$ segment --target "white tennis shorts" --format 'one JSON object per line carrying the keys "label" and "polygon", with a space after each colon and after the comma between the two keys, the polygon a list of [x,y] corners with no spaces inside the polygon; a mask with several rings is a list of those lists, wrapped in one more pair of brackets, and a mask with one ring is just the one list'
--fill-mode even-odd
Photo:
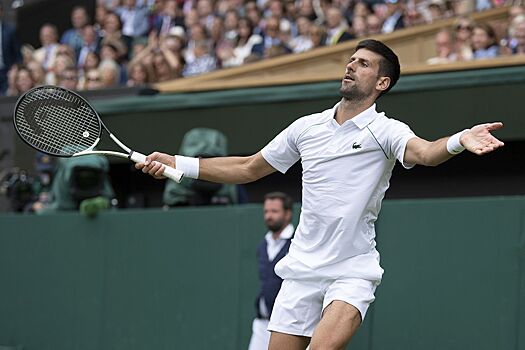
{"label": "white tennis shorts", "polygon": [[342,278],[338,279],[326,279],[321,281],[288,279],[284,280],[274,305],[269,325],[267,330],[288,334],[311,337],[315,328],[320,321],[323,310],[334,300],[340,300],[352,305],[358,309],[363,321],[369,306],[375,299],[374,294],[379,281],[373,281],[357,278]]}

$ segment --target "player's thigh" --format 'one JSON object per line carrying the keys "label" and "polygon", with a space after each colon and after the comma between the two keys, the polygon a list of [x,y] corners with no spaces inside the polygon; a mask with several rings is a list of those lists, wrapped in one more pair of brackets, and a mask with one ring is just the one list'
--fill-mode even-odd
{"label": "player's thigh", "polygon": [[278,332],[272,331],[270,337],[269,350],[305,350],[310,342],[310,338],[308,337],[292,335]]}
{"label": "player's thigh", "polygon": [[324,306],[321,320],[316,328],[312,338],[312,349],[343,349],[356,332],[365,316],[370,304],[376,299],[374,295],[378,282],[357,278],[342,278],[332,282],[328,287],[325,294],[323,305]]}
{"label": "player's thigh", "polygon": [[358,309],[352,305],[340,300],[334,300],[324,310],[322,318],[315,330],[311,341],[310,350],[344,349],[358,329],[361,323],[361,315]]}

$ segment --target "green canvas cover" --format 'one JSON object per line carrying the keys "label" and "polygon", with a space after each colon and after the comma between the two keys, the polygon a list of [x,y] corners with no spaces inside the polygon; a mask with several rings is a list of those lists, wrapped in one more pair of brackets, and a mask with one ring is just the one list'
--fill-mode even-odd
{"label": "green canvas cover", "polygon": [[109,163],[106,158],[98,155],[84,155],[86,156],[67,158],[60,158],[57,163],[56,171],[51,188],[51,202],[44,212],[67,210],[74,210],[78,209],[78,204],[71,194],[72,176],[75,167],[81,167],[99,169],[105,174],[104,178],[104,182],[101,195],[109,199],[113,199],[115,195],[107,175],[109,170]]}
{"label": "green canvas cover", "polygon": [[[185,205],[193,205],[192,199],[199,195],[199,192],[205,191],[214,192],[210,203],[205,204],[234,204],[238,202],[237,190],[235,185],[226,184],[222,185],[214,184],[199,180],[184,178],[180,183],[170,180],[167,181],[163,197],[164,203],[170,206]],[[208,158],[228,155],[227,146],[227,137],[218,130],[207,128],[196,128],[187,132],[184,137],[178,155]]]}

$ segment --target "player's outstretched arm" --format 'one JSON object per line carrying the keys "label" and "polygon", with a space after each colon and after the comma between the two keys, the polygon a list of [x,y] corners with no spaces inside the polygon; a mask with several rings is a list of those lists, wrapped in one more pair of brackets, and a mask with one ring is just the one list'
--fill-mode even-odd
{"label": "player's outstretched arm", "polygon": [[[222,183],[248,183],[270,174],[276,171],[262,156],[260,152],[251,156],[245,157],[230,157],[200,158],[196,164],[198,167],[198,178],[204,180]],[[146,157],[146,163],[138,163],[134,166],[140,170],[151,175],[156,178],[163,178],[162,174],[165,165],[177,168],[176,157],[168,154],[158,152],[154,152]]]}
{"label": "player's outstretched arm", "polygon": [[483,155],[493,151],[505,144],[491,134],[491,131],[499,129],[504,125],[500,122],[496,122],[477,125],[461,133],[456,134],[450,137],[446,137],[432,142],[416,137],[409,140],[406,147],[404,159],[405,163],[432,166],[438,165],[465,149],[478,155]]}

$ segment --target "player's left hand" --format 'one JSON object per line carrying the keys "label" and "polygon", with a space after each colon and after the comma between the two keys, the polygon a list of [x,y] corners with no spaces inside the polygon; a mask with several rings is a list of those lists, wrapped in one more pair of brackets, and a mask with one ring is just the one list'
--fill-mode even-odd
{"label": "player's left hand", "polygon": [[460,140],[461,143],[465,148],[467,150],[478,155],[483,155],[493,151],[500,147],[504,146],[503,142],[499,140],[491,134],[491,131],[499,129],[503,127],[503,123],[499,122],[495,122],[493,123],[489,123],[477,125],[462,134]]}

